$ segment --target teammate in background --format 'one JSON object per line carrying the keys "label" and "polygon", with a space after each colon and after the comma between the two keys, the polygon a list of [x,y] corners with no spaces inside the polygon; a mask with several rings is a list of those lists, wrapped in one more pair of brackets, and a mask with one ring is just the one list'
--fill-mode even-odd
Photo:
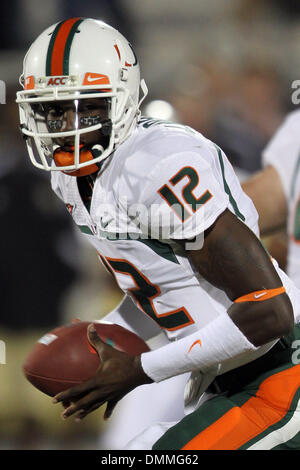
{"label": "teammate in background", "polygon": [[[120,400],[137,387],[191,372],[185,398],[188,415],[177,423],[157,423],[126,448],[163,449],[268,449],[299,446],[300,421],[297,415],[300,386],[299,365],[293,362],[293,341],[300,333],[294,325],[300,318],[300,294],[291,281],[270,258],[260,242],[255,206],[243,191],[223,151],[202,135],[190,128],[170,123],[141,118],[139,108],[146,92],[145,82],[140,80],[138,60],[132,48],[121,34],[102,22],[90,19],[74,18],[50,27],[37,38],[25,57],[23,76],[24,90],[17,93],[22,131],[25,136],[30,157],[35,166],[51,172],[53,189],[67,207],[77,225],[96,250],[102,262],[125,293],[124,302],[106,318],[118,322],[148,340],[163,329],[166,344],[140,356],[132,357],[116,350],[102,342],[90,324],[87,337],[97,350],[100,358],[99,370],[91,379],[56,396],[54,402],[62,402],[65,408],[64,417],[75,416],[80,420],[106,402],[105,418],[109,417]],[[144,96],[139,96],[140,85]]]}
{"label": "teammate in background", "polygon": [[259,224],[262,237],[270,235],[274,250],[270,247],[271,253],[275,255],[275,248],[282,260],[281,265],[285,267],[286,271],[299,289],[300,287],[300,139],[299,135],[300,117],[300,110],[295,110],[288,115],[263,152],[264,169],[242,184],[243,189],[253,201],[259,215]]}

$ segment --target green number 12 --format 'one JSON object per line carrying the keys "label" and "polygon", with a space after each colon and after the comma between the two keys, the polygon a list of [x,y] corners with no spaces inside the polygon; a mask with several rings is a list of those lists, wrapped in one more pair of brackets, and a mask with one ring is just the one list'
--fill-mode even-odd
{"label": "green number 12", "polygon": [[[180,219],[183,223],[204,204],[212,197],[212,194],[207,190],[197,199],[193,193],[193,191],[197,186],[199,182],[199,176],[195,169],[191,167],[184,167],[169,180],[169,181],[173,187],[180,182],[183,178],[187,177],[190,181],[182,188],[182,197],[184,202],[178,199],[178,198],[172,190],[170,185],[165,184],[157,191],[164,199]],[[189,207],[187,208],[184,203]],[[192,211],[191,213],[188,208]]]}

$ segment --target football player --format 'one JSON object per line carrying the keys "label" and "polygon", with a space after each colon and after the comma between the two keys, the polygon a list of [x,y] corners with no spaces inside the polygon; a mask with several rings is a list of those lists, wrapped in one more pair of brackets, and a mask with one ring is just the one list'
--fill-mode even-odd
{"label": "football player", "polygon": [[75,416],[80,420],[106,402],[105,418],[109,417],[119,400],[136,387],[162,381],[187,372],[191,373],[185,396],[187,416],[175,424],[158,423],[134,442],[135,448],[172,449],[266,449],[296,447],[299,443],[300,420],[297,415],[300,386],[300,366],[295,358],[293,347],[300,332],[294,325],[300,318],[300,294],[293,283],[270,257],[260,242],[255,206],[243,191],[224,153],[220,148],[193,129],[171,123],[141,118],[139,109],[146,92],[146,86],[140,75],[138,60],[132,48],[119,32],[99,20],[75,18],[51,26],[38,37],[26,54],[22,79],[24,90],[17,93],[22,131],[34,166],[51,172],[52,188],[68,208],[76,224],[95,249],[104,265],[125,293],[124,302],[107,319],[119,317],[121,323],[147,340],[163,330],[166,344],[134,358],[100,341],[92,324],[88,329],[89,342],[97,349],[101,363],[94,378],[55,396],[54,403],[64,403],[63,417]]}
{"label": "football player", "polygon": [[[285,249],[282,231],[287,233],[287,248],[286,271],[295,284],[300,288],[300,168],[300,140],[299,136],[300,116],[300,110],[295,110],[287,115],[284,121],[264,150],[263,157],[264,169],[243,183],[243,189],[252,199],[258,212],[261,235],[275,234],[281,246]],[[276,234],[280,231],[280,235]]]}

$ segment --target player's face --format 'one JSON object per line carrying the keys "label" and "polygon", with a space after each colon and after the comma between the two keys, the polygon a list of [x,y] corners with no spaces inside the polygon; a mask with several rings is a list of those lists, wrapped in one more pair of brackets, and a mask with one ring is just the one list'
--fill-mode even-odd
{"label": "player's face", "polygon": [[[52,102],[43,104],[43,114],[47,128],[49,133],[55,133],[71,131],[90,127],[98,124],[108,119],[109,115],[109,100],[101,98],[84,98],[84,99],[60,101]],[[105,147],[106,138],[100,130],[93,131],[81,134],[80,139],[80,145],[90,147],[98,143]],[[70,150],[74,145],[74,136],[70,136],[61,138],[57,137],[53,140],[55,144],[60,146],[65,150]]]}

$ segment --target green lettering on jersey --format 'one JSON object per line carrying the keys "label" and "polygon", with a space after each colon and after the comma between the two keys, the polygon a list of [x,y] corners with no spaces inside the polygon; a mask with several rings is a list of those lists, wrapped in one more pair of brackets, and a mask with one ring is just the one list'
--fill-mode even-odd
{"label": "green lettering on jersey", "polygon": [[161,187],[158,191],[158,192],[171,208],[177,215],[180,219],[183,223],[184,222],[190,217],[190,213],[186,210],[184,206],[181,202],[169,187],[169,186],[165,184],[165,185]]}
{"label": "green lettering on jersey", "polygon": [[191,167],[185,167],[179,171],[170,181],[174,186],[186,176],[189,178],[190,182],[183,188],[182,193],[184,198],[187,203],[191,208],[193,212],[195,212],[212,197],[211,193],[207,190],[203,193],[203,195],[197,199],[192,192],[197,186],[199,182],[199,178],[197,173],[195,169]]}
{"label": "green lettering on jersey", "polygon": [[161,293],[159,286],[152,284],[148,278],[142,273],[131,263],[124,259],[113,259],[106,256],[106,261],[110,264],[111,268],[117,273],[128,274],[132,279],[136,287],[128,289],[136,300],[142,310],[149,316],[162,328],[169,330],[175,330],[193,324],[194,322],[187,310],[183,307],[164,313],[160,315],[157,313],[153,303],[154,298],[158,297]]}
{"label": "green lettering on jersey", "polygon": [[[199,185],[199,176],[194,168],[188,166],[183,168],[168,181],[174,186],[180,182],[183,178],[188,177],[189,181],[182,189],[182,198],[188,206],[194,213],[212,197],[212,194],[207,189],[197,200],[192,191]],[[182,202],[178,198],[169,186],[165,184],[158,191],[158,192],[171,208],[175,212],[182,222],[185,222],[192,214],[187,210]]]}

